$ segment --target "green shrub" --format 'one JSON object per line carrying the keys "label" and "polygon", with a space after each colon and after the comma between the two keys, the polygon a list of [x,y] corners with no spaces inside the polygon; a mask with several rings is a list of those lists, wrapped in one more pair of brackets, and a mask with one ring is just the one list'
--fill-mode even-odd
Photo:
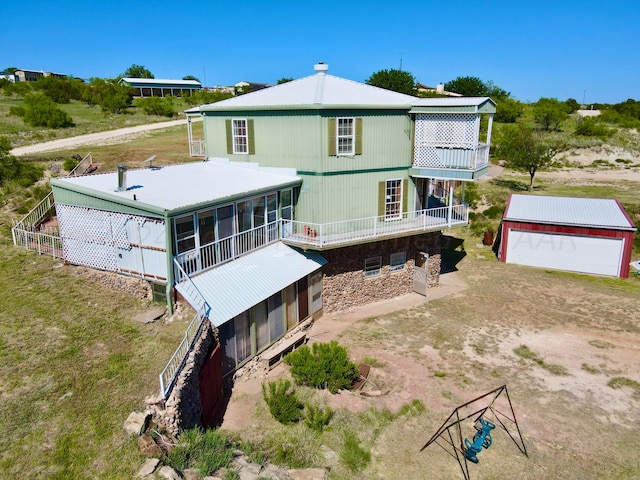
{"label": "green shrub", "polygon": [[166,464],[178,470],[183,470],[187,468],[196,468],[200,476],[205,476],[209,475],[214,471],[220,468],[227,467],[233,457],[233,448],[227,439],[216,429],[202,429],[196,426],[196,428],[184,431],[180,438],[180,444],[169,453],[165,460]]}
{"label": "green shrub", "polygon": [[25,105],[25,112],[23,118],[24,122],[35,127],[62,128],[70,127],[74,125],[71,117],[64,111],[52,100],[44,94],[27,94],[24,99]]}
{"label": "green shrub", "polygon": [[342,449],[340,453],[340,460],[348,469],[355,473],[363,470],[369,463],[371,459],[371,456],[370,452],[362,448],[356,434],[350,431],[346,431],[344,436]]}
{"label": "green shrub", "polygon": [[262,383],[263,397],[268,406],[270,411],[274,418],[284,425],[288,425],[299,421],[302,415],[303,405],[299,400],[291,383],[288,379],[281,379],[277,382],[268,382],[268,387]]}
{"label": "green shrub", "polygon": [[333,415],[333,411],[328,407],[324,408],[307,403],[305,411],[305,424],[311,429],[317,432],[323,432],[324,427],[328,425]]}
{"label": "green shrub", "polygon": [[483,215],[487,218],[494,219],[501,218],[505,208],[504,206],[497,205],[493,205],[487,209],[482,212],[482,216]]}
{"label": "green shrub", "polygon": [[585,118],[577,124],[575,132],[577,135],[597,137],[604,139],[611,136],[614,132],[614,130],[605,126],[595,119],[591,118]]}
{"label": "green shrub", "polygon": [[331,393],[335,393],[339,390],[349,388],[358,377],[359,373],[356,364],[348,360],[346,349],[334,341],[328,343],[314,343],[311,349],[306,345],[289,354],[284,358],[284,362],[291,366],[291,373],[297,383],[316,388],[327,388]]}
{"label": "green shrub", "polygon": [[140,99],[136,101],[136,105],[141,107],[147,115],[153,115],[171,117],[174,115],[174,105],[171,97],[150,97],[148,98]]}
{"label": "green shrub", "polygon": [[19,105],[17,106],[11,106],[9,110],[9,114],[13,116],[24,117],[26,111],[24,107]]}
{"label": "green shrub", "polygon": [[11,143],[7,137],[0,137],[0,187],[10,182],[15,182],[18,186],[26,188],[33,184],[43,176],[44,168],[35,164],[23,162],[8,154],[11,148]]}
{"label": "green shrub", "polygon": [[74,158],[68,158],[63,162],[63,167],[65,171],[70,172],[77,166],[79,162]]}

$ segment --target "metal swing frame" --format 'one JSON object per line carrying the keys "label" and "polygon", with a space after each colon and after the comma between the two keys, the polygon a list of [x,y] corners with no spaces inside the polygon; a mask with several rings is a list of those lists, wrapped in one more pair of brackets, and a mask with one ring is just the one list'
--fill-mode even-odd
{"label": "metal swing frame", "polygon": [[[465,480],[471,480],[468,465],[468,460],[465,454],[464,438],[461,427],[462,422],[472,418],[475,424],[488,413],[493,415],[496,428],[504,430],[521,452],[528,458],[528,454],[523,439],[506,385],[503,385],[455,408],[426,444],[420,450],[421,452],[434,443],[442,448],[457,461]],[[495,407],[495,403],[502,394],[506,397],[508,404],[508,411],[504,412]],[[484,406],[475,409],[475,404]],[[483,400],[491,399],[489,403]],[[511,432],[515,425],[515,432]],[[471,410],[470,414],[465,410]]]}

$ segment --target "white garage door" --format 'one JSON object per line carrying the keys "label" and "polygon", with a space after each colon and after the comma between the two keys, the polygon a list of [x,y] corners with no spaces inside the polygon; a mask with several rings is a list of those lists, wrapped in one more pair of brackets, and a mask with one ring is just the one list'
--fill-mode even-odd
{"label": "white garage door", "polygon": [[523,265],[553,269],[605,275],[618,276],[623,252],[624,239],[600,238],[583,236],[563,235],[514,230],[509,230],[508,242],[506,256],[506,263],[513,263]]}

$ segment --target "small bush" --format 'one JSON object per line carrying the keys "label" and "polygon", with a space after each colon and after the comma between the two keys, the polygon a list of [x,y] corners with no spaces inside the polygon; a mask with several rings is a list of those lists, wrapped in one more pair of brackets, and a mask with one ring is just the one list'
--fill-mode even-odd
{"label": "small bush", "polygon": [[140,106],[147,115],[153,115],[171,117],[174,115],[174,107],[172,97],[151,97],[138,100],[135,105]]}
{"label": "small bush", "polygon": [[25,112],[23,118],[24,122],[35,127],[62,128],[70,127],[74,125],[71,117],[64,111],[52,100],[47,96],[43,94],[29,94],[24,98],[25,106]]}
{"label": "small bush", "polygon": [[268,406],[270,411],[274,418],[284,425],[288,425],[299,421],[302,415],[303,406],[295,393],[295,389],[291,387],[291,382],[287,379],[281,379],[277,382],[268,382],[268,387],[262,383],[263,397]]}
{"label": "small bush", "polygon": [[63,162],[63,167],[65,171],[70,172],[77,166],[79,162],[74,158],[68,158]]}
{"label": "small bush", "polygon": [[305,413],[305,424],[311,429],[317,432],[323,432],[324,427],[328,425],[333,415],[333,411],[328,407],[324,408],[307,403]]}
{"label": "small bush", "polygon": [[200,476],[205,476],[209,475],[214,471],[220,468],[227,467],[233,457],[233,449],[227,439],[217,430],[206,429],[206,430],[197,427],[184,432],[180,438],[180,444],[169,453],[166,458],[165,463],[177,470],[183,470],[187,468],[196,468]]}
{"label": "small bush", "polygon": [[359,373],[356,364],[348,360],[346,349],[334,341],[328,343],[314,343],[311,349],[306,345],[289,354],[284,358],[284,362],[291,366],[291,373],[298,384],[317,388],[326,388],[332,393],[336,393],[341,389],[349,388],[358,377]]}
{"label": "small bush", "polygon": [[344,436],[342,449],[340,453],[340,460],[348,469],[355,473],[363,470],[369,463],[371,459],[371,455],[370,452],[362,448],[356,434],[350,431],[346,431]]}
{"label": "small bush", "polygon": [[577,124],[575,132],[577,135],[597,137],[605,139],[613,134],[614,130],[605,126],[595,119],[591,118],[586,118],[581,121]]}
{"label": "small bush", "polygon": [[26,111],[24,107],[22,106],[11,106],[9,110],[9,115],[21,117],[24,117]]}

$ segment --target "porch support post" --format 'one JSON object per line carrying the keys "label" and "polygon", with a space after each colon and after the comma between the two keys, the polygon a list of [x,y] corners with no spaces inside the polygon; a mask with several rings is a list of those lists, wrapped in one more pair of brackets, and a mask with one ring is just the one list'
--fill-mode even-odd
{"label": "porch support post", "polygon": [[187,126],[188,134],[189,152],[190,156],[193,156],[193,138],[192,129],[191,116],[187,114]]}
{"label": "porch support post", "polygon": [[487,133],[487,137],[486,141],[488,147],[489,146],[491,142],[492,128],[493,118],[494,114],[489,114],[489,120]]}
{"label": "porch support post", "polygon": [[452,221],[453,201],[453,196],[454,190],[452,185],[450,185],[449,190],[449,197],[448,218],[448,227],[452,227]]}
{"label": "porch support post", "polygon": [[165,290],[168,315],[172,315],[173,313],[172,293],[174,281],[173,245],[172,244],[172,224],[168,214],[165,214],[164,221],[165,219],[165,233],[167,270],[166,291]]}

